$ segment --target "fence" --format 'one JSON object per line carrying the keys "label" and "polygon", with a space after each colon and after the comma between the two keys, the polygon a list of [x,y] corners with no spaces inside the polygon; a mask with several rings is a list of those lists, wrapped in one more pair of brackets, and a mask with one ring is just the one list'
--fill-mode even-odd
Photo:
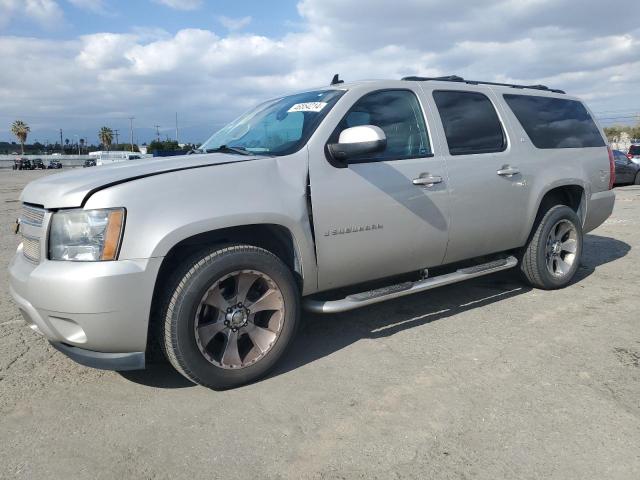
{"label": "fence", "polygon": [[86,159],[95,158],[88,155],[23,155],[25,156],[17,155],[0,155],[0,169],[5,168],[12,168],[14,164],[14,160],[21,158],[31,159],[29,160],[39,159],[43,160],[45,166],[52,160],[60,161],[64,167],[81,167]]}

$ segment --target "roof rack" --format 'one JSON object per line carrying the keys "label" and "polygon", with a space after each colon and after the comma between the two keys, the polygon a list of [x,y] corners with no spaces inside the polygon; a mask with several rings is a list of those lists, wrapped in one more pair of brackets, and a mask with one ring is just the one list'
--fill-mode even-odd
{"label": "roof rack", "polygon": [[456,75],[448,75],[450,76],[432,77],[427,77],[413,76],[403,77],[402,80],[407,81],[443,81],[464,83],[472,85],[485,85],[502,86],[520,89],[531,89],[547,91],[556,93],[565,94],[565,91],[558,89],[552,89],[544,85],[525,85],[502,83],[470,80],[468,80]]}

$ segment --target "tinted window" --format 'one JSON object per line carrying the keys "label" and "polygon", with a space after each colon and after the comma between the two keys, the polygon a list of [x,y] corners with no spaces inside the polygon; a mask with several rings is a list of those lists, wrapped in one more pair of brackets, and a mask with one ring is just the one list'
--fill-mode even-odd
{"label": "tinted window", "polygon": [[632,155],[640,155],[640,145],[632,145],[629,149],[629,154]]}
{"label": "tinted window", "polygon": [[496,152],[503,151],[507,145],[499,118],[491,102],[485,95],[475,92],[451,91],[434,91],[433,96],[443,124],[450,154],[455,155]]}
{"label": "tinted window", "polygon": [[406,90],[385,90],[369,93],[358,100],[344,117],[333,134],[331,141],[337,141],[341,131],[347,128],[364,125],[374,125],[380,127],[386,135],[387,145],[384,151],[350,159],[350,163],[402,159],[429,156],[432,152],[423,115],[418,101],[414,93]]}
{"label": "tinted window", "polygon": [[601,147],[605,145],[603,138],[593,120],[582,103],[578,101],[536,96],[504,94],[504,98],[514,113],[534,145],[539,149]]}
{"label": "tinted window", "polygon": [[617,150],[613,152],[614,154],[615,161],[621,163],[626,164],[628,160],[627,156],[623,153]]}

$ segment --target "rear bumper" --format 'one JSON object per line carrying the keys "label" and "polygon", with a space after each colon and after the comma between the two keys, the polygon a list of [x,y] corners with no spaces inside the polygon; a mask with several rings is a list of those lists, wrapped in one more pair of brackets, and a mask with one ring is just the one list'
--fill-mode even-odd
{"label": "rear bumper", "polygon": [[134,370],[140,370],[145,368],[145,352],[111,353],[97,352],[76,347],[62,343],[51,342],[51,345],[59,351],[78,363],[85,366],[98,369],[119,371]]}
{"label": "rear bumper", "polygon": [[613,210],[615,202],[615,194],[613,190],[606,190],[608,191],[598,192],[592,194],[587,206],[587,210],[583,230],[586,233],[600,226],[611,214]]}

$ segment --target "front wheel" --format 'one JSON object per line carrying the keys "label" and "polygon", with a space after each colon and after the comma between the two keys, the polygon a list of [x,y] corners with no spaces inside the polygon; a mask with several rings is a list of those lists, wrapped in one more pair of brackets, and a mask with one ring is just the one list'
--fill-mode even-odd
{"label": "front wheel", "polygon": [[522,255],[521,270],[527,282],[534,287],[544,289],[557,289],[569,285],[579,266],[583,243],[583,234],[580,220],[575,212],[570,208],[564,205],[556,205],[546,212],[526,246]]}
{"label": "front wheel", "polygon": [[283,355],[295,335],[299,321],[299,291],[291,272],[279,258],[263,249],[244,244],[208,250],[192,257],[183,264],[183,268],[175,275],[165,301],[163,337],[161,342],[168,360],[179,372],[195,383],[214,389],[226,389],[252,382],[266,375]]}

